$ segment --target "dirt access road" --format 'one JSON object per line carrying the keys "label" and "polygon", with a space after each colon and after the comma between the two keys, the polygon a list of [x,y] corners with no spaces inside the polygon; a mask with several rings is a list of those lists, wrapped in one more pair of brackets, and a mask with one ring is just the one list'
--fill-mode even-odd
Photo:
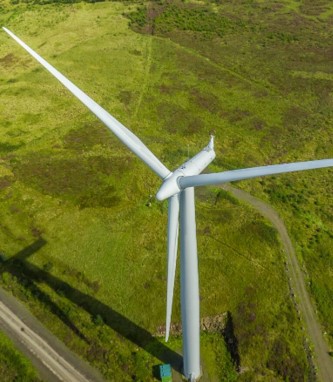
{"label": "dirt access road", "polygon": [[75,355],[62,343],[56,338],[34,317],[29,313],[25,307],[6,292],[0,288],[0,329],[4,331],[24,354],[29,357],[38,371],[41,378],[46,381],[51,382],[57,382],[61,381],[68,382],[87,382],[91,381],[96,382],[102,382],[103,380],[99,373],[85,363]]}
{"label": "dirt access road", "polygon": [[225,185],[220,187],[231,193],[234,197],[251,205],[262,215],[272,223],[279,233],[286,255],[286,260],[291,280],[291,286],[297,298],[297,303],[302,317],[306,325],[308,335],[314,347],[315,363],[318,369],[318,379],[322,382],[333,382],[333,361],[329,354],[329,348],[323,336],[322,329],[317,318],[308,293],[306,287],[304,276],[296,256],[294,248],[283,221],[272,207],[264,202],[241,190],[235,188],[229,185]]}

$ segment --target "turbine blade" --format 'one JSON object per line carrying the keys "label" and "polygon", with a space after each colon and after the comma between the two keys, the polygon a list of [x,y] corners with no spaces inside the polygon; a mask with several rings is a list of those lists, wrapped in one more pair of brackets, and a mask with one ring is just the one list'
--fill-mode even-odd
{"label": "turbine blade", "polygon": [[273,165],[263,166],[216,173],[208,174],[203,174],[195,176],[180,177],[178,180],[179,187],[182,189],[199,186],[208,185],[215,185],[235,181],[264,176],[284,173],[307,170],[329,167],[333,167],[333,159],[323,159],[325,160],[320,160],[301,162]]}
{"label": "turbine blade", "polygon": [[146,147],[142,141],[98,104],[63,75],[15,35],[5,27],[1,28],[8,34],[32,56],[54,76],[98,118],[135,154],[144,162],[159,176],[164,179],[171,173],[150,150]]}
{"label": "turbine blade", "polygon": [[177,257],[178,241],[179,225],[179,194],[173,196],[168,199],[168,264],[167,287],[167,298],[166,321],[166,335],[165,340],[168,341],[170,332],[172,309],[174,288],[176,267]]}

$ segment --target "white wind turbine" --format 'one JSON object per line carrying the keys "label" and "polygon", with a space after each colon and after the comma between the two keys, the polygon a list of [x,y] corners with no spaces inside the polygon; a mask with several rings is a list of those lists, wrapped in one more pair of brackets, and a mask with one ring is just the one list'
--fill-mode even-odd
{"label": "white wind turbine", "polygon": [[179,216],[180,216],[181,248],[181,310],[183,334],[183,371],[186,378],[191,381],[199,379],[201,375],[200,358],[200,326],[199,303],[199,289],[194,192],[194,187],[208,185],[212,185],[252,178],[283,173],[329,167],[333,166],[333,159],[329,159],[273,165],[199,175],[215,158],[213,137],[211,137],[209,144],[195,156],[180,166],[173,172],[169,171],[151,151],[144,145],[142,141],[52,66],[29,47],[9,30],[3,27],[3,29],[52,74],[113,132],[125,145],[145,163],[161,178],[163,182],[156,196],[158,200],[168,199],[168,247],[167,251],[168,261],[167,291],[166,328],[166,342],[169,338],[177,253],[179,225]]}

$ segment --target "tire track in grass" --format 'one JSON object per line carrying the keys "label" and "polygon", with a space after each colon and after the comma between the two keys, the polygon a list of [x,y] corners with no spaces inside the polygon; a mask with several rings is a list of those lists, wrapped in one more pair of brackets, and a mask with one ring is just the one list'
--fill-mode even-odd
{"label": "tire track in grass", "polygon": [[[224,72],[251,86],[254,86],[259,89],[268,91],[272,95],[283,98],[277,89],[271,84],[265,83],[261,83],[260,81],[256,81],[245,76],[225,66],[220,63],[215,62],[208,57],[201,53],[197,50],[193,48],[188,47],[172,40],[173,39],[168,39],[167,41],[179,49],[182,50],[188,54],[193,56],[203,61],[203,64],[208,64],[219,71]],[[156,37],[154,38],[159,38],[165,42],[166,39],[163,37]]]}
{"label": "tire track in grass", "polygon": [[[254,80],[247,77],[239,73],[232,69],[227,67],[221,63],[215,62],[208,57],[201,53],[195,49],[186,46],[176,42],[170,39],[166,40],[177,48],[184,51],[189,55],[201,60],[203,64],[207,64],[221,72],[224,72],[238,79],[239,81],[249,85],[259,90],[266,91],[268,94],[281,102],[285,102],[285,98],[281,92],[270,82],[263,82],[259,80]],[[291,105],[297,106],[303,110],[304,105],[300,104],[294,100]],[[154,36],[155,37],[165,41],[166,39],[164,37],[160,37]]]}
{"label": "tire track in grass", "polygon": [[270,221],[279,233],[286,256],[287,269],[289,270],[290,279],[290,286],[295,292],[297,299],[297,306],[299,309],[299,313],[305,323],[308,335],[313,345],[314,356],[317,367],[317,376],[319,381],[324,382],[333,382],[333,362],[329,354],[329,348],[323,336],[323,331],[315,312],[311,299],[307,290],[304,275],[299,264],[294,248],[284,223],[277,212],[268,204],[244,191],[238,189],[226,184],[220,187],[229,192],[238,199],[249,204],[259,212],[263,216]]}
{"label": "tire track in grass", "polygon": [[148,39],[147,37],[146,47],[147,57],[146,55],[145,71],[142,86],[141,84],[141,89],[139,97],[132,118],[136,120],[138,113],[141,106],[142,102],[144,96],[147,91],[148,85],[151,66],[152,60],[152,42],[153,38],[149,37]]}

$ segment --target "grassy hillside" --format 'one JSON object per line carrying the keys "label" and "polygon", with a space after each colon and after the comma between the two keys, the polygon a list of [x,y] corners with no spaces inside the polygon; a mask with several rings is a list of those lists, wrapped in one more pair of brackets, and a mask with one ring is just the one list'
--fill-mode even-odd
{"label": "grassy hillside", "polygon": [[[3,3],[0,21],[25,41],[134,132],[172,169],[207,143],[210,131],[215,131],[217,159],[210,169],[219,170],[277,162],[332,157],[332,72],[331,65],[332,9],[328,1],[317,7],[306,1],[205,3],[176,2],[143,4],[117,2],[39,5],[32,2]],[[100,369],[110,381],[153,380],[153,366],[161,362],[171,362],[177,369],[181,341],[175,337],[167,344],[153,336],[164,322],[166,273],[165,246],[167,205],[153,199],[160,182],[66,91],[5,34],[0,33],[0,242],[2,283],[27,303],[37,316],[73,349]],[[230,311],[243,374],[237,380],[285,380],[302,381],[310,377],[304,346],[305,339],[292,302],[284,267],[284,256],[274,230],[256,213],[217,189],[198,189],[197,194],[197,215],[202,317]],[[330,313],[333,283],[330,277],[332,270],[332,170],[239,183],[239,185],[268,200],[281,211],[289,226],[302,261],[323,323],[332,341],[333,323]],[[203,364],[209,380],[234,380],[236,370],[221,334],[202,334]],[[179,321],[179,302],[177,298],[173,319]]]}

